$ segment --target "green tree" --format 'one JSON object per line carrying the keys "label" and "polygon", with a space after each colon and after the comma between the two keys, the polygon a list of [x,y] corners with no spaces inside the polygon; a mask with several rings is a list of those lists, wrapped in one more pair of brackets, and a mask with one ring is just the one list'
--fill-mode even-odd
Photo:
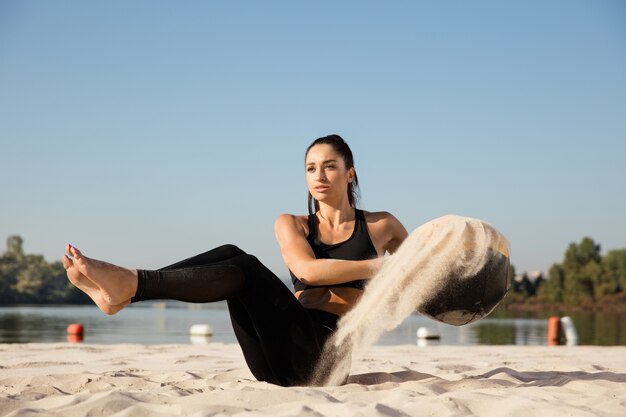
{"label": "green tree", "polygon": [[44,280],[45,271],[47,264],[42,256],[29,255],[23,258],[23,262],[20,262],[19,269],[16,282],[14,286],[17,296],[17,302],[29,302],[34,300],[41,299],[40,295],[44,290],[45,281]]}
{"label": "green tree", "polygon": [[23,256],[23,240],[20,236],[14,235],[8,237],[6,245],[7,245],[7,250],[5,256],[15,257],[15,259],[21,259]]}
{"label": "green tree", "polygon": [[565,273],[562,266],[559,264],[553,264],[550,269],[548,275],[548,279],[539,289],[539,294],[541,298],[548,302],[557,303],[563,303],[563,298],[565,277]]}
{"label": "green tree", "polygon": [[15,303],[16,299],[15,290],[15,286],[17,282],[17,278],[20,268],[20,264],[23,260],[24,256],[22,247],[23,243],[23,239],[19,236],[8,236],[6,243],[7,249],[3,256],[0,259],[0,303],[7,304]]}
{"label": "green tree", "polygon": [[612,294],[624,291],[626,290],[626,249],[619,250],[615,250],[609,251],[603,259],[604,278],[602,283],[603,293],[608,294]]}
{"label": "green tree", "polygon": [[60,262],[49,263],[40,255],[25,255],[22,249],[23,239],[18,236],[10,236],[7,240],[7,250],[0,259],[0,304],[32,303],[84,303],[89,302],[88,297],[70,283],[67,279],[64,268]]}
{"label": "green tree", "polygon": [[604,301],[612,303],[619,302],[620,298],[610,297],[626,290],[626,249],[614,250],[608,252],[606,256],[601,256],[601,246],[588,237],[584,237],[579,244],[571,243],[566,250],[562,264],[554,264],[549,271],[549,279],[540,288],[539,295],[544,301],[572,305],[582,306],[586,304],[598,306]]}
{"label": "green tree", "polygon": [[572,243],[568,246],[563,263],[564,278],[563,301],[568,304],[577,304],[583,302],[588,302],[594,300],[594,283],[600,279],[601,269],[599,266],[601,262],[600,247],[590,237],[584,237],[580,244]]}
{"label": "green tree", "polygon": [[597,245],[590,237],[584,237],[580,244],[570,243],[564,256],[563,267],[566,273],[572,273],[579,272],[586,265],[591,262],[601,262],[600,245]]}
{"label": "green tree", "polygon": [[15,302],[14,286],[17,280],[17,275],[19,270],[19,266],[14,257],[6,255],[0,257],[0,303],[5,304],[11,304]]}

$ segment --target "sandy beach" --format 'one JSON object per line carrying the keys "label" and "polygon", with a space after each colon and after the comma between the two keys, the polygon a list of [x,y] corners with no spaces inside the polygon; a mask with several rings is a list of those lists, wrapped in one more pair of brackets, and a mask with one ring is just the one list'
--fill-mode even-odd
{"label": "sandy beach", "polygon": [[52,344],[0,344],[0,416],[237,416],[246,415],[269,416],[526,416],[626,416],[626,347],[576,346],[572,347],[512,346],[373,346],[353,364],[349,384],[341,386],[285,388],[255,381],[245,365],[239,346],[235,344],[179,345],[97,345],[56,343]]}

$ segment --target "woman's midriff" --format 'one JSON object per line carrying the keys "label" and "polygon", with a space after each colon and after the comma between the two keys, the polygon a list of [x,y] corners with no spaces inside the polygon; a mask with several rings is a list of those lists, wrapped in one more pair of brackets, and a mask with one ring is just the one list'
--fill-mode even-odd
{"label": "woman's midriff", "polygon": [[295,293],[296,297],[305,308],[311,309],[315,309],[324,311],[341,316],[348,312],[358,302],[364,291],[356,288],[342,287],[321,287],[319,288],[309,288]]}

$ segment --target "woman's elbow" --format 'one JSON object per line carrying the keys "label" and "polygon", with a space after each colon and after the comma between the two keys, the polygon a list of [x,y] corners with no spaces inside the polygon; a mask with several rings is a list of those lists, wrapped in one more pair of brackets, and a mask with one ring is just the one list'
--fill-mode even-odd
{"label": "woman's elbow", "polygon": [[303,262],[302,264],[296,266],[291,270],[294,274],[300,281],[306,285],[316,285],[318,278],[314,268],[309,265]]}

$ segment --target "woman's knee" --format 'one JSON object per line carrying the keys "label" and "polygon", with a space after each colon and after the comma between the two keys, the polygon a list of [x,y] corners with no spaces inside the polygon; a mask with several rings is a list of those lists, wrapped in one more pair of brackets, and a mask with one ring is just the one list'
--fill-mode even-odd
{"label": "woman's knee", "polygon": [[218,247],[212,250],[222,253],[226,255],[227,254],[233,257],[236,256],[243,255],[246,253],[237,246],[233,244],[225,244],[223,245]]}
{"label": "woman's knee", "polygon": [[234,263],[239,267],[240,267],[247,277],[254,278],[258,278],[271,272],[256,256],[244,253],[243,253],[233,258]]}

